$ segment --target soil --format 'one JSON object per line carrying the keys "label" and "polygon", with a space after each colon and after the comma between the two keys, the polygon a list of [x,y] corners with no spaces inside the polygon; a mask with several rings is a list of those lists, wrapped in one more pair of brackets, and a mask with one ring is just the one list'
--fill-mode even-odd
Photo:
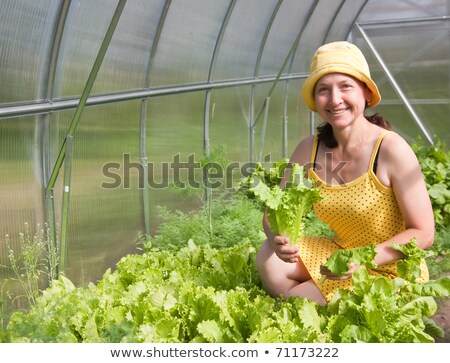
{"label": "soil", "polygon": [[450,297],[445,299],[439,299],[438,302],[439,306],[438,310],[433,317],[433,320],[444,330],[445,334],[444,338],[436,338],[436,343],[450,343]]}

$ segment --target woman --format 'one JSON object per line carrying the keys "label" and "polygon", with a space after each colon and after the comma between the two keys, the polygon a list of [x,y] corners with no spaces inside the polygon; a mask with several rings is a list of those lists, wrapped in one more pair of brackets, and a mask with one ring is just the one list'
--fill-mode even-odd
{"label": "woman", "polygon": [[[321,266],[335,250],[361,247],[375,243],[377,253],[374,261],[377,267],[368,273],[393,278],[397,276],[396,261],[405,256],[391,248],[391,242],[405,244],[415,237],[420,248],[425,249],[432,245],[434,238],[434,221],[432,208],[422,173],[415,154],[403,138],[390,130],[389,124],[379,116],[364,116],[364,109],[376,106],[381,99],[377,86],[371,78],[368,65],[361,51],[354,45],[348,42],[333,42],[320,47],[313,57],[310,74],[303,84],[302,95],[305,103],[313,111],[317,112],[324,122],[318,129],[318,134],[306,138],[300,142],[292,154],[291,161],[304,166],[308,173],[308,177],[318,184],[325,198],[313,206],[317,216],[329,225],[336,235],[334,239],[322,237],[304,237],[297,246],[286,237],[276,235],[271,231],[265,216],[263,223],[267,238],[258,252],[256,262],[263,284],[270,295],[285,297],[297,296],[308,298],[322,305],[327,303],[338,288],[351,288],[351,277],[354,265],[350,264],[347,276],[337,276]],[[428,270],[423,260],[419,281],[428,281]],[[319,284],[322,273],[328,277],[324,284]]]}

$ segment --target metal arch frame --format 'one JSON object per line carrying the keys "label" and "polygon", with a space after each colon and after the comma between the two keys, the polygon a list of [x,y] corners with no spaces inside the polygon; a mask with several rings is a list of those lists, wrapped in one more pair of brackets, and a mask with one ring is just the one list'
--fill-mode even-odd
{"label": "metal arch frame", "polygon": [[[225,32],[234,9],[237,0],[230,0],[229,4],[216,40],[209,68],[206,84],[211,84],[217,60],[217,56],[219,52]],[[203,148],[204,156],[208,159],[210,155],[210,134],[209,130],[210,122],[210,111],[211,95],[212,89],[206,89],[204,107],[203,130]],[[210,203],[211,201],[211,195],[212,191],[209,185],[209,171],[207,167],[203,167],[203,182],[205,187],[204,196],[204,203]],[[211,212],[211,206],[209,204],[209,212]]]}
{"label": "metal arch frame", "polygon": [[[269,35],[275,19],[282,4],[284,0],[278,0],[278,1],[273,10],[270,18],[261,41],[258,53],[255,64],[254,77],[255,79],[258,78],[260,66],[262,59],[263,54],[267,41]],[[249,160],[252,161],[254,160],[254,141],[255,129],[254,129],[257,119],[254,120],[255,104],[254,106],[255,100],[256,84],[253,84],[251,88],[249,102],[248,133],[249,131]],[[266,124],[267,120],[268,105],[269,99],[266,97],[264,105],[266,111],[264,119],[264,124]],[[265,138],[265,127],[263,127],[261,143],[261,154],[263,151],[263,138]],[[262,159],[262,154],[259,158]]]}
{"label": "metal arch frame", "polygon": [[[287,157],[288,143],[287,145],[288,121],[287,113],[288,105],[289,82],[288,80],[285,84],[284,96],[283,119],[282,128],[283,136],[282,153],[283,157]],[[308,14],[307,20],[301,29],[301,33],[303,33],[310,21],[319,3],[319,0],[316,0],[313,6],[311,6],[309,16]],[[292,71],[293,63],[298,49],[297,45],[297,48],[292,56],[287,73],[290,74]],[[311,114],[310,124],[313,125],[313,115]],[[300,44],[299,41],[298,45]],[[311,131],[312,134],[312,128]]]}
{"label": "metal arch frame", "polygon": [[[36,115],[35,121],[36,125],[36,137],[40,137],[39,150],[37,153],[39,157],[39,164],[41,168],[40,176],[44,190],[46,191],[42,196],[42,205],[48,227],[50,241],[53,241],[55,249],[60,252],[59,257],[59,261],[49,261],[50,266],[57,266],[55,273],[64,272],[67,255],[65,242],[67,229],[69,192],[64,193],[62,205],[62,218],[65,222],[61,224],[61,229],[62,237],[60,246],[58,246],[57,230],[56,226],[53,189],[47,191],[47,186],[51,172],[50,159],[51,161],[50,142],[50,113],[42,115]],[[49,54],[44,58],[49,60],[44,74],[41,79],[43,87],[43,92],[45,100],[51,100],[54,96],[55,80],[55,76],[59,59],[62,39],[65,29],[66,20],[71,4],[71,0],[64,0],[60,5],[57,13],[59,14],[55,23]],[[65,174],[65,181],[70,183],[71,160]],[[69,139],[69,150],[70,156],[72,149],[72,139]]]}
{"label": "metal arch frame", "polygon": [[[67,15],[70,5],[71,0],[63,0],[55,12],[54,23],[48,43],[48,51],[43,58],[41,63],[42,71],[40,77],[37,98],[48,100],[53,98],[54,91],[55,77],[59,56],[61,41],[64,32]],[[51,170],[50,161],[50,136],[49,132],[50,122],[50,116],[48,113],[43,115],[37,114],[34,119],[34,127],[35,149],[34,154],[33,167],[40,183],[41,188],[45,190]],[[53,194],[41,193],[39,206],[36,206],[36,212],[43,215],[37,219],[44,219],[47,223],[50,239],[55,244],[55,248],[59,248],[57,244],[54,205]],[[50,263],[55,266],[55,260]]]}
{"label": "metal arch frame", "polygon": [[347,31],[347,36],[346,38],[348,39],[350,35],[353,28],[354,24],[357,20],[365,7],[369,1],[370,0],[364,0],[364,2],[361,6],[358,12],[356,13],[354,18],[349,27]]}
{"label": "metal arch frame", "polygon": [[[80,98],[77,103],[75,114],[68,129],[67,135],[73,134],[78,124],[82,112],[89,97],[89,95],[105,55],[116,26],[120,18],[121,13],[125,5],[127,0],[119,0],[114,14],[98,53]],[[46,190],[53,188],[65,156],[65,144],[64,141],[62,146],[46,188]]]}
{"label": "metal arch frame", "polygon": [[430,22],[446,20],[450,20],[450,16],[446,15],[447,16],[435,16],[416,18],[391,19],[389,20],[382,20],[366,21],[362,23],[358,23],[363,27],[377,25],[401,24],[410,23],[417,23]]}
{"label": "metal arch frame", "polygon": [[[141,165],[143,166],[144,181],[148,180],[148,168],[147,145],[146,141],[147,133],[147,120],[148,98],[143,98],[141,102],[140,115],[140,141],[139,148]],[[159,43],[160,38],[172,0],[166,0],[161,13],[155,35],[150,52],[144,84],[144,89],[149,89],[150,85],[152,68],[153,68],[153,63]],[[143,223],[146,237],[151,235],[150,218],[149,190],[148,183],[144,182],[142,190]]]}
{"label": "metal arch frame", "polygon": [[[211,59],[207,77],[206,84],[211,84],[217,61],[217,56],[219,52],[223,39],[225,32],[234,9],[237,0],[230,0],[229,4],[220,29],[218,34]],[[205,156],[209,158],[210,152],[210,138],[209,131],[210,113],[210,109],[211,89],[207,89],[205,94],[204,113],[203,147]]]}

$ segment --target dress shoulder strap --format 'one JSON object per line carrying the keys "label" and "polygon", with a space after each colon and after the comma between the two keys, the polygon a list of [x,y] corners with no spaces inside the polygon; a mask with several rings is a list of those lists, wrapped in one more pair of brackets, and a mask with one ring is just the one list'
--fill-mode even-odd
{"label": "dress shoulder strap", "polygon": [[309,166],[308,169],[308,175],[309,175],[311,170],[314,170],[317,156],[319,141],[317,133],[314,137],[311,153]]}
{"label": "dress shoulder strap", "polygon": [[387,130],[380,135],[376,143],[372,153],[371,160],[370,158],[369,170],[374,170],[375,172],[374,165],[377,159],[380,146],[383,139],[386,135],[393,133],[393,131]]}

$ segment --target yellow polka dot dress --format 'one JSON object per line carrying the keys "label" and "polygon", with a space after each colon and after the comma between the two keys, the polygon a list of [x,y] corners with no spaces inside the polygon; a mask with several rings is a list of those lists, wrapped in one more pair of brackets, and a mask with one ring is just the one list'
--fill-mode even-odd
{"label": "yellow polka dot dress", "polygon": [[[299,254],[303,262],[324,296],[329,301],[335,291],[339,288],[351,288],[351,280],[337,281],[327,280],[320,286],[317,281],[321,278],[320,265],[324,263],[333,252],[339,249],[348,249],[366,246],[373,243],[377,244],[387,241],[405,229],[405,224],[392,188],[384,186],[375,175],[373,169],[374,161],[383,137],[389,132],[385,132],[378,139],[372,155],[368,171],[356,179],[344,185],[328,185],[320,179],[312,167],[309,171],[309,177],[318,184],[324,199],[314,205],[314,209],[319,219],[328,224],[335,233],[335,238],[331,239],[326,237],[312,236],[303,237],[299,244]],[[397,276],[396,262],[379,266],[368,273],[394,278]],[[422,261],[422,273],[419,281],[424,282],[428,280],[428,270],[426,264]],[[317,136],[314,141],[310,165],[313,166],[318,144]]]}

